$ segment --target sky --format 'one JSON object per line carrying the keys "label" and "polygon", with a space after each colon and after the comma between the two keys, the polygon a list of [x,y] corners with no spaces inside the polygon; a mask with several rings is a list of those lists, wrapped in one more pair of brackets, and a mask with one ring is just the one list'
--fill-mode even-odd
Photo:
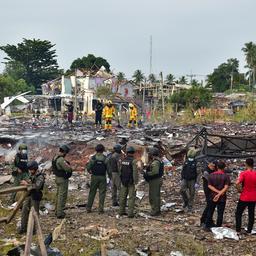
{"label": "sky", "polygon": [[[109,62],[114,73],[125,72],[127,79],[131,78],[135,70],[141,69],[146,76],[150,72],[150,38],[152,34],[152,71],[157,75],[162,71],[165,76],[170,73],[174,74],[177,78],[191,73],[201,75],[196,78],[200,80],[229,58],[238,58],[240,62],[240,69],[243,73],[245,64],[244,55],[241,49],[245,43],[251,41],[256,42],[256,34],[255,30],[256,18],[255,12],[256,6],[256,0],[97,0],[35,0],[0,0],[0,45],[11,44],[16,44],[22,41],[22,38],[33,38],[51,41],[55,46],[58,57],[58,63],[61,68],[68,69],[74,59],[85,56],[90,53],[105,58]],[[0,51],[0,61],[2,62],[5,55]],[[4,64],[0,63],[0,71],[4,70]]]}

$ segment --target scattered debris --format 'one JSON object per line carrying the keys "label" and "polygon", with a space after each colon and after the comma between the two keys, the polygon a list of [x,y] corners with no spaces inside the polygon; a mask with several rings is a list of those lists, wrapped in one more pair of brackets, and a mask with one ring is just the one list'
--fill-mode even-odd
{"label": "scattered debris", "polygon": [[213,227],[215,228],[211,228],[212,233],[214,234],[214,238],[217,239],[222,239],[226,238],[233,239],[238,241],[239,239],[239,238],[236,231],[229,228],[223,227]]}

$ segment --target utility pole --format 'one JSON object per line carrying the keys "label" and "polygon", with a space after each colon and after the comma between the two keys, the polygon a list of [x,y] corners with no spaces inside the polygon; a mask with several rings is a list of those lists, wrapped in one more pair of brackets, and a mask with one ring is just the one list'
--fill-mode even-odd
{"label": "utility pole", "polygon": [[233,79],[234,81],[233,76],[233,71],[232,71],[230,76],[231,78],[230,84],[231,82],[230,87],[231,93],[233,90]]}
{"label": "utility pole", "polygon": [[74,120],[77,121],[77,104],[78,106],[77,102],[78,104],[77,99],[77,85],[76,76],[77,70],[75,70],[75,76],[74,80],[75,86],[75,100],[74,104],[75,102],[74,106],[75,110]]}
{"label": "utility pole", "polygon": [[152,34],[150,37],[150,65],[149,74],[152,74]]}
{"label": "utility pole", "polygon": [[160,72],[161,85],[162,95],[162,105],[163,117],[165,113],[165,109],[164,96],[164,85],[163,74],[164,73]]}

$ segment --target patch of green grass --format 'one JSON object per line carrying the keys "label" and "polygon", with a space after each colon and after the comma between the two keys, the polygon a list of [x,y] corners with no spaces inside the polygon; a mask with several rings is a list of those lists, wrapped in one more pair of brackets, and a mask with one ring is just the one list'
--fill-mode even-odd
{"label": "patch of green grass", "polygon": [[207,254],[207,251],[204,245],[195,240],[193,235],[181,234],[176,237],[176,241],[175,242],[177,250],[181,251],[182,252],[187,255],[204,256],[208,255]]}

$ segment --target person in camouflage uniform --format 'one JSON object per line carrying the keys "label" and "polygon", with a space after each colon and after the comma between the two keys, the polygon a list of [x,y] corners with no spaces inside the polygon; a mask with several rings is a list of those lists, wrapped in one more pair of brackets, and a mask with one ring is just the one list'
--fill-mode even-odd
{"label": "person in camouflage uniform", "polygon": [[[27,149],[28,149],[26,144],[20,144],[18,150],[17,155],[16,153],[13,165],[13,169],[12,174],[14,181],[13,185],[16,186],[20,186],[21,179],[22,180],[27,180],[29,179],[28,166],[28,156]],[[15,202],[16,194],[17,193],[12,193],[11,196],[11,202],[13,203]]]}
{"label": "person in camouflage uniform", "polygon": [[69,162],[65,159],[65,156],[69,153],[70,149],[68,145],[62,145],[59,150],[59,154],[54,157],[52,163],[53,173],[56,175],[55,180],[57,187],[56,201],[55,210],[55,214],[59,219],[65,218],[65,214],[64,209],[66,204],[68,193],[68,189],[69,179],[71,176],[73,171],[71,167]]}
{"label": "person in camouflage uniform", "polygon": [[29,194],[23,203],[21,217],[21,226],[19,231],[19,235],[20,234],[26,233],[29,214],[31,207],[34,207],[35,211],[39,214],[39,208],[43,193],[42,192],[44,185],[45,181],[45,177],[43,173],[39,172],[38,171],[38,163],[35,161],[33,161],[27,165],[30,173],[30,177],[29,181],[27,180],[23,180],[19,183],[22,185],[31,187],[30,193]]}
{"label": "person in camouflage uniform", "polygon": [[121,145],[118,144],[114,146],[114,152],[110,157],[108,161],[108,167],[111,174],[112,188],[112,205],[115,206],[119,206],[119,194],[121,186],[120,174],[119,169],[120,171],[120,166],[121,152],[122,148]]}
{"label": "person in camouflage uniform", "polygon": [[134,157],[135,149],[132,147],[128,147],[126,153],[127,151],[127,157],[122,160],[120,170],[121,183],[120,198],[120,202],[119,215],[121,216],[126,214],[125,211],[127,200],[128,195],[129,195],[128,204],[128,217],[133,219],[134,215],[134,210],[136,194],[136,186],[138,182],[137,162]]}
{"label": "person in camouflage uniform", "polygon": [[160,153],[158,149],[154,147],[154,148],[150,149],[149,154],[151,160],[146,172],[144,175],[145,180],[148,182],[149,186],[149,200],[151,207],[151,216],[156,216],[160,215],[160,206],[161,202],[160,193],[162,182],[163,169],[164,167],[163,163],[159,157]]}
{"label": "person in camouflage uniform", "polygon": [[95,149],[96,153],[96,154],[92,156],[86,167],[87,171],[91,174],[91,179],[90,188],[87,205],[86,208],[87,208],[87,212],[90,213],[91,211],[97,190],[99,190],[99,214],[104,213],[104,205],[106,194],[107,186],[106,173],[111,179],[111,175],[109,172],[106,156],[102,153],[106,150],[102,144],[98,144]]}

